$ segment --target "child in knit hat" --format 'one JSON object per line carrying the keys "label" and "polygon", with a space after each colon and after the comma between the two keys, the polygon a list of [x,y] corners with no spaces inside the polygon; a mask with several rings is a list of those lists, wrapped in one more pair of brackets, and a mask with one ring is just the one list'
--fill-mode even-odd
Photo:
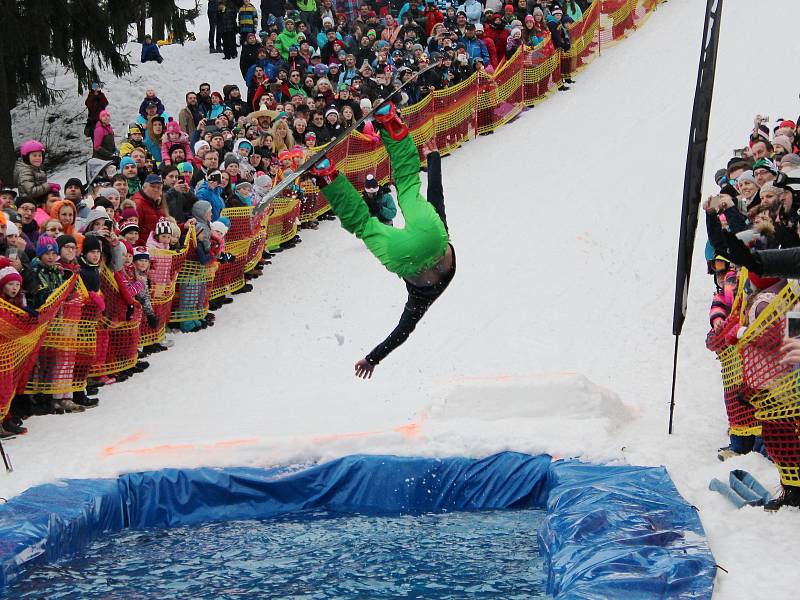
{"label": "child in knit hat", "polygon": [[126,180],[127,186],[127,197],[131,197],[137,192],[142,189],[142,183],[138,176],[138,169],[135,160],[129,156],[125,156],[120,161],[119,169],[122,175]]}
{"label": "child in knit hat", "polygon": [[44,235],[39,235],[36,246],[36,257],[32,262],[32,269],[37,281],[37,288],[27,299],[29,305],[36,309],[42,306],[50,295],[64,283],[65,279],[62,267],[58,264],[59,252],[57,243],[54,238]]}
{"label": "child in knit hat", "polygon": [[22,288],[22,275],[11,265],[11,261],[5,257],[0,257],[0,297],[7,302],[21,309],[25,309],[27,305],[24,294],[20,293]]}
{"label": "child in knit hat", "polygon": [[163,217],[158,220],[154,229],[150,234],[147,240],[147,248],[157,248],[165,250],[170,250],[172,239],[172,230],[170,222],[164,217]]}
{"label": "child in knit hat", "polygon": [[119,226],[119,232],[122,239],[134,245],[138,238],[140,230],[137,219],[127,218],[129,219],[122,220]]}

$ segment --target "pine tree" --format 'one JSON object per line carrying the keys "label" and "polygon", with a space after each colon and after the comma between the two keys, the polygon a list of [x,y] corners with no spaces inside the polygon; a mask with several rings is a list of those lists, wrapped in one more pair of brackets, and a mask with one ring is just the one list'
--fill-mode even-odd
{"label": "pine tree", "polygon": [[186,21],[195,18],[198,8],[188,11],[177,8],[174,0],[65,0],[0,0],[0,107],[0,176],[6,184],[10,184],[15,158],[15,146],[12,133],[10,111],[19,101],[31,99],[40,105],[48,105],[58,100],[60,93],[48,87],[43,68],[48,60],[58,63],[73,73],[77,80],[77,93],[82,95],[92,81],[97,80],[97,69],[109,70],[117,77],[130,73],[131,67],[128,55],[122,51],[127,40],[129,25],[137,21],[143,7],[173,33],[176,41],[182,41],[186,34]]}

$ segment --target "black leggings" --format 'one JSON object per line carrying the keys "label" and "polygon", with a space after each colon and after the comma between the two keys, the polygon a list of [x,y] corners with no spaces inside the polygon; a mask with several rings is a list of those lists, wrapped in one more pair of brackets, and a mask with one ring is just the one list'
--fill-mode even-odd
{"label": "black leggings", "polygon": [[434,151],[427,155],[427,177],[428,181],[427,188],[427,200],[434,208],[441,220],[447,230],[448,228],[445,211],[444,200],[444,195],[442,182],[441,157],[439,151]]}

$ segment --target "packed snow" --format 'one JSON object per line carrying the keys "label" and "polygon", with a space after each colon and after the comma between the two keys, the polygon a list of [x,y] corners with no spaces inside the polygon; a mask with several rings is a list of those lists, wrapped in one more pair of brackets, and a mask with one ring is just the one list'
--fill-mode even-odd
{"label": "packed snow", "polygon": [[[308,463],[354,453],[476,457],[507,449],[608,462],[666,466],[682,495],[698,509],[719,565],[715,599],[795,597],[792,577],[800,551],[800,512],[790,508],[769,515],[759,508],[736,509],[706,486],[713,476],[724,480],[732,468],[748,469],[771,490],[778,490],[777,472],[767,460],[754,454],[719,463],[715,451],[728,442],[717,361],[704,345],[712,283],[706,275],[702,252],[703,230],[699,232],[687,323],[681,340],[675,434],[666,435],[673,345],[671,326],[675,260],[686,149],[705,4],[698,0],[670,0],[638,31],[603,54],[577,77],[573,89],[541,103],[492,135],[472,141],[443,162],[448,219],[458,258],[458,276],[407,343],[376,368],[372,381],[356,380],[352,366],[394,327],[406,297],[402,282],[382,269],[360,242],[331,222],[303,235],[303,244],[278,256],[253,291],[219,312],[216,327],[176,338],[175,348],[154,357],[146,373],[101,391],[101,406],[83,414],[31,418],[29,434],[6,444],[15,466],[14,474],[0,476],[0,495],[8,497],[53,478],[110,476],[123,471],[176,466]],[[745,140],[755,113],[792,118],[798,114],[797,89],[783,59],[796,51],[793,35],[774,35],[762,52],[750,47],[754,30],[754,3],[743,0],[725,2],[706,173],[708,194],[714,190],[713,174]],[[127,80],[105,79],[114,126],[120,134],[136,112],[146,87],[154,87],[171,114],[178,114],[185,92],[208,80],[216,90],[226,83],[241,83],[237,63],[207,54],[205,16],[195,27],[199,42],[162,48],[165,63],[140,65]],[[800,3],[774,0],[765,16],[788,24],[800,21]],[[15,113],[16,141],[41,131],[41,111]],[[64,115],[77,115],[84,101],[69,94],[57,109]],[[64,140],[88,156],[80,118],[71,125],[78,137]],[[53,179],[83,174],[81,164],[71,164]]]}

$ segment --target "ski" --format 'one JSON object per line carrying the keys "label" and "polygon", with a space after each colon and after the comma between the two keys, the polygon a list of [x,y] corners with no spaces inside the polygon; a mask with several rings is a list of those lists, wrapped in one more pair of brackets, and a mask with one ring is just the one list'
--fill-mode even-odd
{"label": "ski", "polygon": [[353,130],[362,124],[377,110],[382,107],[409,84],[425,73],[439,66],[439,62],[436,62],[421,70],[395,90],[386,98],[373,107],[369,113],[361,117],[345,129],[330,142],[324,150],[311,156],[294,171],[289,174],[277,185],[272,188],[262,201],[265,204],[277,197],[316,164],[325,157],[326,154],[349,136]]}

